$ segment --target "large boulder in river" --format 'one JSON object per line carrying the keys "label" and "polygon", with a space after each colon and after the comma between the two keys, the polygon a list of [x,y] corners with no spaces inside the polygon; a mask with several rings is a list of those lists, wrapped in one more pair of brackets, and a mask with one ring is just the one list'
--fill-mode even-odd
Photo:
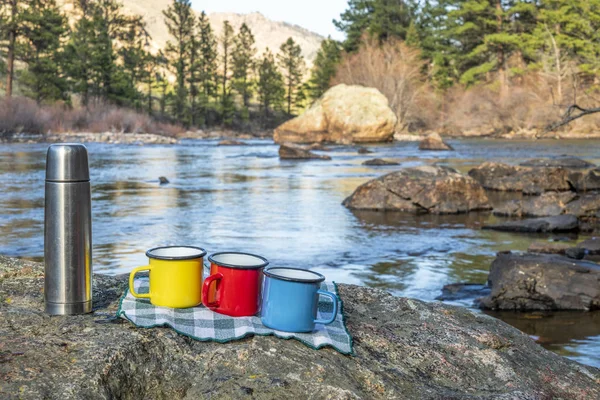
{"label": "large boulder in river", "polygon": [[274,140],[278,143],[290,142],[297,143],[331,142],[348,144],[353,143],[376,142],[383,142],[392,140],[397,120],[396,116],[389,106],[387,98],[376,89],[359,86],[350,86],[342,84],[330,89],[303,114],[279,126],[274,133]]}
{"label": "large boulder in river", "polygon": [[420,151],[421,150],[446,151],[453,150],[452,146],[451,146],[444,142],[440,135],[437,133],[432,133],[426,137],[420,142],[419,147]]}
{"label": "large boulder in river", "polygon": [[357,188],[354,193],[342,202],[347,208],[358,210],[379,210],[402,211],[417,213],[448,214],[455,214],[478,210],[490,210],[489,200],[482,187],[470,177],[465,176],[450,168],[444,167],[422,166],[403,169],[370,181]]}
{"label": "large boulder in river", "polygon": [[600,309],[600,265],[592,262],[576,260],[558,255],[535,254],[527,253],[523,254],[507,252],[498,254],[490,269],[488,283],[491,288],[491,292],[488,296],[478,300],[481,307],[489,309],[526,311],[535,310],[593,310]]}
{"label": "large boulder in river", "polygon": [[51,317],[43,313],[43,265],[0,257],[0,399],[151,399],[244,398],[381,399],[385,398],[418,399],[465,398],[474,399],[536,399],[555,398],[587,400],[600,397],[600,370],[584,366],[543,349],[527,335],[494,318],[462,308],[395,297],[381,290],[339,284],[348,329],[354,340],[354,356],[346,356],[330,349],[314,350],[297,341],[258,336],[224,344],[194,341],[167,328],[140,329],[113,317],[127,282],[127,277],[94,276],[94,314],[69,317]]}

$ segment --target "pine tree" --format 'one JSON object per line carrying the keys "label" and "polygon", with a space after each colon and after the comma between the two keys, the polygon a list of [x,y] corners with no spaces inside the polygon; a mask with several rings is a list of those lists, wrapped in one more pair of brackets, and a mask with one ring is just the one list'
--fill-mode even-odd
{"label": "pine tree", "polygon": [[348,52],[356,51],[359,48],[364,32],[375,37],[382,42],[391,37],[406,39],[407,32],[418,2],[407,0],[348,0],[348,10],[341,14],[339,21],[334,21],[334,23],[339,30],[345,33],[347,38],[344,44],[344,49]]}
{"label": "pine tree", "polygon": [[66,19],[61,13],[54,0],[32,0],[29,6],[23,13],[21,19],[22,26],[21,30],[24,41],[22,48],[21,60],[28,66],[20,75],[20,81],[24,86],[26,94],[35,99],[38,104],[48,101],[67,100],[67,83],[61,67],[61,41],[67,33],[67,24]]}
{"label": "pine tree", "polygon": [[94,28],[92,7],[88,6],[86,2],[82,2],[78,5],[82,15],[75,25],[69,40],[65,48],[65,63],[66,71],[70,81],[71,89],[74,93],[80,95],[82,104],[87,107],[91,96],[92,60],[93,50],[91,46],[91,41],[95,34]]}
{"label": "pine tree", "polygon": [[420,38],[419,33],[416,26],[415,20],[411,20],[410,24],[407,30],[406,37],[406,44],[412,47],[416,48],[420,48],[421,46],[421,42]]}
{"label": "pine tree", "polygon": [[456,42],[449,33],[450,27],[454,22],[448,19],[448,11],[455,7],[455,0],[426,0],[413,21],[413,25],[416,35],[412,34],[409,26],[409,32],[407,32],[407,42],[415,43],[418,40],[418,46],[421,50],[424,58],[430,60],[429,67],[427,73],[435,87],[443,90],[447,89],[457,82],[460,77],[460,73],[456,67],[454,59],[458,54],[458,48]]}
{"label": "pine tree", "polygon": [[197,36],[199,26],[195,21],[188,47],[189,69],[187,80],[189,86],[188,91],[190,99],[190,113],[189,122],[191,126],[195,126],[198,118],[197,100],[199,93],[198,88],[199,74],[201,66],[200,53],[200,42]]}
{"label": "pine tree", "polygon": [[225,20],[223,26],[223,32],[220,39],[221,55],[221,108],[222,122],[225,124],[231,124],[234,112],[234,105],[230,90],[230,79],[232,64],[232,55],[234,39],[234,32],[228,20]]}
{"label": "pine tree", "polygon": [[[541,52],[550,53],[553,60],[552,67],[555,73],[558,102],[563,101],[564,82],[562,82],[566,77],[569,62],[576,64],[583,77],[589,78],[590,81],[597,81],[600,76],[600,0],[577,1],[573,0],[547,0],[542,2],[539,11],[538,21],[531,39],[531,48]],[[574,72],[569,73],[574,79]]]}
{"label": "pine tree", "polygon": [[6,96],[11,97],[13,92],[13,88],[15,72],[15,61],[17,57],[17,50],[19,37],[22,33],[22,16],[27,4],[27,0],[6,0],[1,4],[3,17],[3,30],[0,34],[0,38],[4,42],[2,47],[5,49],[6,59]]}
{"label": "pine tree", "polygon": [[211,26],[206,13],[202,12],[198,21],[198,31],[200,44],[199,67],[199,79],[201,95],[202,113],[204,119],[206,116],[206,110],[210,100],[216,96],[217,88],[216,82],[217,70],[217,40]]}
{"label": "pine tree", "polygon": [[325,40],[321,42],[321,47],[317,53],[311,73],[308,90],[310,98],[314,100],[319,98],[329,89],[331,80],[335,75],[339,63],[341,59],[342,49],[340,43],[334,40],[329,37]]}
{"label": "pine tree", "polygon": [[350,52],[356,51],[359,47],[364,32],[366,32],[370,24],[371,17],[374,11],[374,0],[349,0],[347,10],[340,15],[340,20],[334,20],[334,24],[338,29],[346,34],[346,39],[343,45],[345,51]]}
{"label": "pine tree", "polygon": [[186,85],[187,76],[189,68],[189,53],[188,49],[191,37],[193,33],[195,19],[192,12],[190,0],[173,0],[173,2],[163,13],[168,31],[174,41],[167,42],[166,53],[169,56],[176,75],[176,82],[174,107],[174,115],[181,122],[186,121],[186,111],[188,91]]}
{"label": "pine tree", "polygon": [[296,95],[301,86],[305,63],[302,54],[301,47],[295,43],[291,36],[280,48],[280,53],[278,56],[279,65],[283,72],[286,89],[287,113],[291,114],[296,102]]}
{"label": "pine tree", "polygon": [[500,97],[504,98],[507,94],[508,88],[508,72],[507,61],[512,54],[518,51],[524,43],[523,32],[517,33],[514,18],[527,13],[527,9],[522,2],[495,0],[467,0],[460,1],[456,9],[447,14],[450,21],[454,21],[454,25],[450,27],[449,32],[452,38],[460,43],[459,50],[456,54],[456,59],[459,70],[463,71],[460,79],[462,83],[469,85],[475,84],[483,77],[490,81],[489,75],[492,72],[497,72],[500,88]]}
{"label": "pine tree", "polygon": [[233,70],[233,81],[232,85],[234,90],[242,97],[243,105],[247,108],[249,105],[249,101],[252,95],[252,88],[254,84],[251,75],[254,67],[256,52],[254,35],[245,23],[241,25],[240,30],[234,41],[234,47],[232,56]]}
{"label": "pine tree", "polygon": [[142,109],[143,97],[137,87],[143,82],[147,82],[149,71],[148,72],[149,65],[152,61],[152,57],[149,53],[149,43],[150,37],[146,30],[145,23],[142,19],[142,17],[128,17],[124,22],[124,31],[119,40],[121,47],[119,50],[124,74],[124,85],[121,89],[124,98],[122,102],[138,109]]}
{"label": "pine tree", "polygon": [[269,49],[267,48],[262,58],[259,62],[258,69],[258,74],[257,91],[261,109],[265,112],[265,117],[269,117],[269,111],[275,108],[279,108],[283,100],[285,93],[283,78],[276,65],[275,58]]}

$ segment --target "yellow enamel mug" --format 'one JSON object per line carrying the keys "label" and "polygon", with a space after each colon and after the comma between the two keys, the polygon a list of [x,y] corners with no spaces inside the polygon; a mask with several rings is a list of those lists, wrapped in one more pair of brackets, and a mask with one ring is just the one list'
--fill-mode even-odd
{"label": "yellow enamel mug", "polygon": [[[158,247],[147,251],[146,254],[149,259],[149,266],[136,268],[131,272],[129,280],[129,290],[134,297],[148,299],[155,306],[174,308],[185,308],[194,307],[200,304],[202,300],[203,261],[206,252],[203,248],[184,246]],[[149,294],[135,293],[134,282],[135,274],[144,271],[149,271]]]}

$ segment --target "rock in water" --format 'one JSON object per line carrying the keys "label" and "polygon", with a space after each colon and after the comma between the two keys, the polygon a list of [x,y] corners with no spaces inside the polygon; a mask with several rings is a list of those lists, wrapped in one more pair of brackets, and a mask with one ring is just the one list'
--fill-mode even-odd
{"label": "rock in water", "polygon": [[319,155],[298,146],[286,145],[281,145],[279,151],[279,157],[282,159],[294,159],[305,160],[312,159],[331,160],[331,157],[324,155]]}
{"label": "rock in water", "polygon": [[592,238],[579,243],[577,247],[585,250],[587,254],[592,255],[600,255],[600,238]]}
{"label": "rock in water", "polygon": [[596,165],[576,157],[565,155],[557,157],[547,158],[531,159],[521,163],[519,165],[523,166],[536,167],[560,167],[570,169],[584,169],[595,168]]}
{"label": "rock in water", "polygon": [[279,126],[274,133],[274,139],[276,143],[306,143],[329,142],[348,144],[352,143],[383,142],[392,140],[397,120],[396,116],[389,106],[387,98],[376,89],[359,86],[349,86],[342,84],[330,89],[303,114]]}
{"label": "rock in water", "polygon": [[170,183],[170,182],[166,177],[162,176],[160,178],[159,176],[159,181],[160,185],[162,185]]}
{"label": "rock in water", "polygon": [[600,210],[600,194],[596,193],[589,193],[581,196],[577,199],[571,202],[566,206],[565,211],[567,213],[575,215],[579,217],[597,217],[598,213]]}
{"label": "rock in water", "polygon": [[419,147],[420,150],[424,150],[445,151],[454,150],[451,146],[445,143],[439,134],[435,133],[431,133],[433,134],[428,135],[425,139],[420,142]]}
{"label": "rock in water", "polygon": [[385,160],[377,158],[377,159],[368,160],[362,163],[363,165],[372,166],[385,166],[400,165],[399,163],[392,161]]}
{"label": "rock in water", "polygon": [[453,169],[445,167],[421,166],[400,170],[370,181],[358,187],[353,194],[344,201],[343,205],[351,209],[362,210],[387,210],[404,211],[416,213],[451,214],[464,213],[476,210],[486,210],[490,209],[488,198],[483,189],[477,182],[470,178],[462,175]]}
{"label": "rock in water", "polygon": [[527,251],[531,253],[554,254],[558,254],[565,255],[567,250],[568,250],[572,247],[570,245],[565,243],[547,242],[533,242],[529,247]]}
{"label": "rock in water", "polygon": [[481,184],[485,189],[501,191],[509,191],[522,192],[525,194],[541,194],[547,191],[568,191],[572,189],[569,180],[569,172],[562,168],[541,168],[514,166],[505,164],[492,162],[487,162],[469,171],[469,175]]}
{"label": "rock in water", "polygon": [[483,229],[492,230],[512,232],[531,233],[571,232],[579,230],[579,220],[573,215],[562,215],[552,217],[528,219],[516,221],[510,221],[502,223],[483,226]]}
{"label": "rock in water", "polygon": [[519,254],[507,252],[498,254],[490,269],[488,282],[492,290],[490,295],[479,300],[481,307],[489,309],[526,311],[533,310],[592,310],[600,308],[600,264],[584,261],[579,261],[558,255],[527,254]]}
{"label": "rock in water", "polygon": [[569,192],[546,192],[539,196],[530,196],[526,197],[522,200],[510,201],[503,204],[495,208],[493,214],[503,216],[514,216],[519,217],[523,216],[530,217],[539,217],[554,216],[562,214],[565,210],[566,206],[577,197],[576,193],[568,191]]}
{"label": "rock in water", "polygon": [[579,192],[596,191],[600,190],[600,169],[596,169],[588,171],[570,171],[569,175],[569,179],[572,185],[578,193]]}
{"label": "rock in water", "polygon": [[194,341],[167,328],[139,329],[120,319],[110,323],[127,283],[127,277],[94,276],[94,314],[72,317],[50,317],[43,313],[43,265],[0,257],[0,377],[0,398],[41,399],[145,399],[248,398],[433,399],[450,398],[491,399],[541,399],[545,398],[600,399],[600,370],[582,365],[545,350],[524,334],[497,319],[463,308],[394,297],[382,290],[346,285],[338,285],[348,328],[354,339],[355,356],[344,356],[331,349],[314,350],[297,341],[258,336],[224,344]]}
{"label": "rock in water", "polygon": [[374,152],[364,147],[361,147],[357,149],[358,154],[370,154]]}
{"label": "rock in water", "polygon": [[246,143],[235,140],[223,140],[218,143],[218,146],[244,146],[248,144]]}

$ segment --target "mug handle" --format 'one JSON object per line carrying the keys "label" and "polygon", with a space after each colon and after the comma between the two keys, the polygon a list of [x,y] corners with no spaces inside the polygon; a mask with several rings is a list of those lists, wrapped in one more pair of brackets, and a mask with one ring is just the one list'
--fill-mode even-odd
{"label": "mug handle", "polygon": [[331,298],[333,302],[333,308],[332,315],[330,319],[322,320],[315,320],[314,323],[317,324],[321,324],[326,325],[330,324],[335,321],[338,311],[338,300],[337,296],[333,293],[328,291],[318,290],[316,295],[322,295]]}
{"label": "mug handle", "polygon": [[202,297],[202,302],[207,308],[211,309],[219,307],[219,301],[217,300],[211,303],[208,302],[208,295],[210,286],[213,281],[218,281],[222,280],[224,276],[220,272],[210,276],[206,278],[203,284]]}
{"label": "mug handle", "polygon": [[130,274],[129,281],[129,285],[130,293],[137,298],[148,299],[152,298],[150,293],[144,294],[142,294],[135,292],[134,285],[134,279],[136,274],[143,271],[151,271],[152,268],[149,264],[148,266],[140,267],[134,269]]}

